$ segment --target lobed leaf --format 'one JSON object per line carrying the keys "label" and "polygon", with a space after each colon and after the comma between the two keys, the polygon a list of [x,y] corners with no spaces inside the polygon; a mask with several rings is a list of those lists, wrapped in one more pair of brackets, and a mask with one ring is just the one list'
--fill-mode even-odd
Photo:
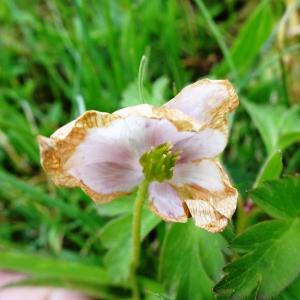
{"label": "lobed leaf", "polygon": [[294,220],[276,221],[278,220],[263,222],[250,228],[236,239],[233,243],[233,248],[242,253],[241,257],[228,265],[224,269],[226,275],[215,287],[216,293],[231,299],[244,299],[254,294],[258,299],[269,299],[279,294],[285,288],[293,282],[300,272],[300,254],[299,250],[300,246],[300,221],[298,218]]}
{"label": "lobed leaf", "polygon": [[[216,235],[200,230],[194,226],[193,221],[186,224],[173,224],[165,239],[160,259],[160,277],[162,282],[168,289],[172,299],[200,299],[213,299],[212,288],[215,280],[219,279],[221,269],[224,264],[224,258],[221,250],[224,246],[225,242],[221,235]],[[173,295],[171,291],[177,290]]]}

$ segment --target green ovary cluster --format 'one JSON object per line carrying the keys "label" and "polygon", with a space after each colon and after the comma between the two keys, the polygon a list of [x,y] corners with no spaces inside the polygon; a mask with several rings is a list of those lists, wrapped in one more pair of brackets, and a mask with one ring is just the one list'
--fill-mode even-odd
{"label": "green ovary cluster", "polygon": [[158,146],[149,150],[148,152],[144,153],[140,159],[140,162],[143,168],[143,172],[147,181],[149,182],[153,181],[157,181],[161,182],[172,178],[173,174],[174,167],[176,162],[179,158],[179,152],[172,152],[173,145],[170,143],[166,143]]}

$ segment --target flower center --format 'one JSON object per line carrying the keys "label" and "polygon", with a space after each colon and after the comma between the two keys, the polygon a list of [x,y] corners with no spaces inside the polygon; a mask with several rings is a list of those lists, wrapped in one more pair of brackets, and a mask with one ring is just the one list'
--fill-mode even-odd
{"label": "flower center", "polygon": [[179,158],[179,152],[172,152],[173,145],[170,143],[165,143],[151,149],[143,154],[140,159],[140,162],[143,168],[143,172],[147,181],[149,182],[153,181],[157,181],[161,182],[168,179],[172,179],[174,167],[176,162]]}

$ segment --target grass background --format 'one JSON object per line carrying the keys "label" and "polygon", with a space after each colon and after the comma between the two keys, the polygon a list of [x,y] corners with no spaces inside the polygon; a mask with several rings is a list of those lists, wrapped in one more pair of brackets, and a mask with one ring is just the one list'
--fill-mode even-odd
{"label": "grass background", "polygon": [[[64,1],[54,0],[43,1],[3,0],[0,4],[0,248],[0,267],[33,273],[32,284],[52,284],[75,287],[106,299],[120,299],[127,296],[125,280],[115,280],[109,274],[122,267],[122,241],[128,232],[115,223],[125,224],[132,198],[98,208],[79,190],[57,189],[41,169],[36,138],[37,134],[48,135],[86,109],[93,109],[111,112],[122,106],[138,103],[137,80],[140,61],[143,55],[147,55],[148,61],[145,76],[145,90],[147,102],[161,103],[171,98],[188,83],[203,77],[231,79],[241,98],[241,106],[235,115],[230,141],[223,157],[224,162],[242,195],[252,185],[268,153],[256,122],[244,101],[259,105],[291,107],[299,103],[300,91],[296,84],[299,80],[299,37],[297,33],[297,9],[293,1],[250,1],[228,0],[224,1],[180,0],[131,1],[83,0]],[[145,239],[141,270],[143,284],[153,291],[161,292],[162,288],[157,281],[157,258],[166,230],[166,225],[152,220]],[[300,152],[295,144],[286,149],[283,155],[286,174],[296,174],[300,165]],[[116,261],[116,257],[120,257],[115,269],[111,269],[111,261]],[[121,243],[114,243],[111,237]]]}

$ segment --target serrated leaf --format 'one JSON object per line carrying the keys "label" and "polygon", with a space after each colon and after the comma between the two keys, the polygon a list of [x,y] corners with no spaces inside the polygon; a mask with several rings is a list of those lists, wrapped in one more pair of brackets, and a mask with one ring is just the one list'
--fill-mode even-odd
{"label": "serrated leaf", "polygon": [[215,287],[215,292],[229,298],[238,299],[243,299],[256,292],[258,299],[269,299],[277,295],[292,282],[296,278],[300,271],[300,254],[299,250],[300,246],[300,220],[296,219],[291,221],[267,221],[254,226],[250,228],[236,239],[233,244],[233,248],[243,255],[231,263],[224,268],[226,275]]}
{"label": "serrated leaf", "polygon": [[[103,228],[101,234],[100,238],[103,245],[108,251],[104,258],[104,262],[107,269],[108,274],[113,282],[121,282],[127,280],[129,273],[129,269],[131,253],[131,232],[132,214],[128,215],[124,215],[107,223]],[[143,213],[141,231],[141,236],[142,240],[148,235],[151,230],[157,226],[160,221],[160,219],[150,212],[145,209]]]}
{"label": "serrated leaf", "polygon": [[294,178],[288,178],[267,182],[260,187],[251,191],[250,195],[254,202],[264,209],[263,210],[271,216],[275,218],[287,219],[299,217],[300,209],[300,203],[299,199],[300,191],[300,180],[298,176]]}
{"label": "serrated leaf", "polygon": [[160,259],[160,276],[161,280],[168,290],[172,299],[184,299],[189,300],[200,299],[214,299],[212,292],[214,280],[219,278],[222,267],[224,263],[224,259],[221,250],[225,242],[221,235],[215,235],[203,231],[196,227],[190,222],[186,224],[174,224],[169,231],[165,239]]}

